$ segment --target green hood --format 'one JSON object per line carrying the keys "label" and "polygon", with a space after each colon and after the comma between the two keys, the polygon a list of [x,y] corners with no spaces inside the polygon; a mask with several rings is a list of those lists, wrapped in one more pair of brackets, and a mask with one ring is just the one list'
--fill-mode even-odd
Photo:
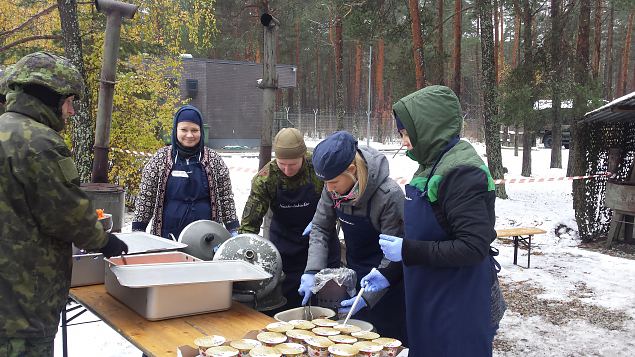
{"label": "green hood", "polygon": [[409,184],[423,191],[427,185],[429,202],[435,202],[438,197],[438,188],[445,174],[456,167],[466,165],[480,168],[486,173],[488,190],[495,190],[494,182],[487,167],[472,146],[467,141],[460,141],[444,155],[428,184],[429,174],[435,161],[453,137],[459,137],[462,124],[462,119],[460,105],[457,97],[448,87],[436,85],[424,88],[403,98],[393,105],[394,114],[399,117],[409,135],[413,149],[408,152],[408,156],[419,163],[419,167]]}
{"label": "green hood", "polygon": [[56,113],[54,109],[46,105],[36,98],[22,91],[21,87],[17,86],[6,94],[6,112],[16,112],[27,116],[38,122],[47,126],[58,132],[63,131],[65,124],[60,113]]}
{"label": "green hood", "polygon": [[424,167],[432,165],[439,154],[452,138],[459,135],[462,124],[461,108],[458,99],[449,87],[436,85],[423,88],[401,99],[393,105],[394,114],[399,118],[408,132],[413,148],[408,155]]}

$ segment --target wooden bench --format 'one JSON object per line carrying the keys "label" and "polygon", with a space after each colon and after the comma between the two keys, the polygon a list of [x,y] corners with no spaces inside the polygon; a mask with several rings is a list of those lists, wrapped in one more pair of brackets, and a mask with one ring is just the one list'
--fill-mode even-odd
{"label": "wooden bench", "polygon": [[514,246],[514,258],[513,263],[518,266],[517,261],[518,248],[521,244],[528,249],[527,268],[530,268],[531,242],[533,235],[538,234],[545,234],[546,231],[538,228],[532,227],[525,227],[523,228],[500,229],[496,230],[497,238],[508,237],[512,237]]}

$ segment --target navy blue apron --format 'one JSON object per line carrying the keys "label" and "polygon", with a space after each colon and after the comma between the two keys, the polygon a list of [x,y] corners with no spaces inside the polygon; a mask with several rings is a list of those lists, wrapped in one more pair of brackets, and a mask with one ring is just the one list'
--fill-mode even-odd
{"label": "navy blue apron", "polygon": [[[370,201],[369,199],[367,214],[363,216],[356,216],[344,213],[340,208],[335,210],[340,221],[346,246],[346,255],[347,267],[355,271],[357,278],[357,289],[360,290],[360,280],[374,268],[380,265],[383,255],[379,242],[379,236],[380,232],[375,229],[370,219]],[[390,337],[398,339],[406,346],[408,342],[406,331],[404,304],[404,284],[402,280],[398,283],[390,286],[385,293],[372,309],[367,307],[359,311],[353,318],[367,321],[373,324],[379,334],[385,337]]]}
{"label": "navy blue apron", "polygon": [[161,232],[161,236],[168,239],[170,232],[177,239],[185,226],[192,222],[203,219],[209,220],[211,216],[211,206],[209,192],[209,186],[206,174],[200,162],[200,154],[186,160],[177,156],[168,179],[164,203],[163,220]]}
{"label": "navy blue apron", "polygon": [[[406,291],[407,328],[409,336],[409,354],[413,356],[491,356],[493,335],[491,324],[491,305],[492,257],[487,257],[478,265],[455,268],[439,268],[420,265],[403,266]],[[442,241],[451,239],[437,221],[432,206],[427,199],[427,182],[423,193],[414,186],[406,185],[406,199],[404,207],[405,239],[421,241]],[[458,137],[447,146],[437,160],[428,177],[428,183],[442,156],[458,141]]]}

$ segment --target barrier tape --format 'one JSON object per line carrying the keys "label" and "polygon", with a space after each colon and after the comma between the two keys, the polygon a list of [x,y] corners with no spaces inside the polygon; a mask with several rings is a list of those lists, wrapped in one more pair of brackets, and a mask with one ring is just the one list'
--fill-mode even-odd
{"label": "barrier tape", "polygon": [[[611,175],[611,173],[601,173],[601,174],[581,176],[548,177],[546,178],[522,178],[500,179],[494,180],[494,184],[505,184],[528,183],[556,182],[586,179],[592,179],[600,177],[607,177]],[[153,157],[153,153],[142,152],[134,150],[115,148],[111,148],[112,151],[125,153],[131,155],[145,157]],[[228,167],[228,169],[233,172],[243,172],[255,174],[259,170],[252,168],[232,166]],[[397,177],[398,178],[393,178],[398,184],[403,185],[407,184],[410,180],[409,178]]]}

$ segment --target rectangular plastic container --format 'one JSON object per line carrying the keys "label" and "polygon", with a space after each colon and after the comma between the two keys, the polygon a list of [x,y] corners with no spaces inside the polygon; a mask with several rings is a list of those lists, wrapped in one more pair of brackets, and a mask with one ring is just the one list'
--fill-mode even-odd
{"label": "rectangular plastic container", "polygon": [[182,252],[168,252],[125,256],[125,261],[120,257],[105,259],[105,284],[107,292],[145,318],[151,321],[225,310],[231,307],[233,281],[262,280],[272,276],[259,267],[240,260],[214,261],[203,261]]}

